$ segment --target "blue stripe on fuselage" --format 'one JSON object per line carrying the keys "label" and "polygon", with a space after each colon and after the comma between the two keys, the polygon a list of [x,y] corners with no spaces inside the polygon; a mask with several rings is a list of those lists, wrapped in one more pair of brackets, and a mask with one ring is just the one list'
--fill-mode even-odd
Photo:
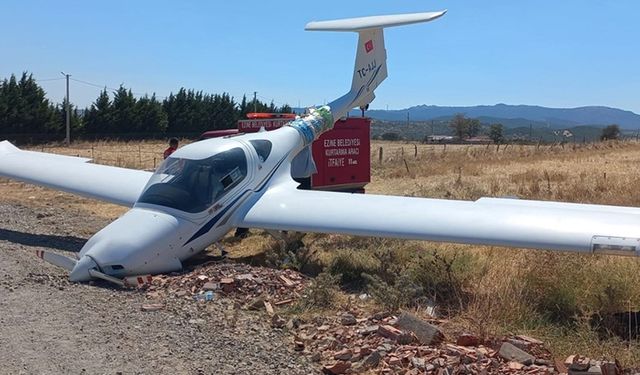
{"label": "blue stripe on fuselage", "polygon": [[[247,190],[241,194],[224,209],[210,220],[195,233],[190,239],[185,242],[183,246],[185,246],[191,242],[209,232],[222,217],[247,193],[251,190]],[[270,179],[275,173],[282,163],[287,157],[289,154],[288,152],[278,163],[271,172],[264,180],[261,184],[256,191],[258,192],[262,190]]]}

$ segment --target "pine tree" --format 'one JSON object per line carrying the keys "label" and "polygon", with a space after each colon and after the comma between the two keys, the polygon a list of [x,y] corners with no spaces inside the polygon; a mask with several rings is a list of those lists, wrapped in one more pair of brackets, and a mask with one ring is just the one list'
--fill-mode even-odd
{"label": "pine tree", "polygon": [[108,94],[105,88],[99,95],[97,99],[85,113],[84,121],[86,134],[110,134],[115,132],[113,110],[112,104]]}
{"label": "pine tree", "polygon": [[128,90],[121,85],[114,94],[113,105],[113,116],[114,132],[120,134],[134,132],[136,129],[135,118],[136,100],[130,89]]}
{"label": "pine tree", "polygon": [[166,131],[168,122],[166,113],[163,109],[162,105],[156,98],[154,93],[151,97],[145,96],[137,101],[135,111],[135,131],[143,133],[163,133]]}
{"label": "pine tree", "polygon": [[24,72],[18,82],[14,74],[7,80],[6,78],[0,85],[0,132],[5,133],[39,134],[46,133],[57,133],[61,128],[61,124],[56,122],[55,113],[55,109],[46,98],[44,90],[39,86],[31,74]]}

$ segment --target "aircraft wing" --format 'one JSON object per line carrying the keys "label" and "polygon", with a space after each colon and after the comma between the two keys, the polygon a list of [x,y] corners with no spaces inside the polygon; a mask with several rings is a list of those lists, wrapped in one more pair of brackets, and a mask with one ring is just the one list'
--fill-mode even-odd
{"label": "aircraft wing", "polygon": [[2,176],[73,193],[125,206],[131,206],[136,202],[152,173],[144,171],[87,163],[91,159],[21,150],[7,141],[1,141],[0,146],[0,176]]}
{"label": "aircraft wing", "polygon": [[277,185],[266,192],[245,215],[240,226],[279,230],[330,233],[474,244],[570,251],[612,253],[624,255],[640,255],[640,209],[623,207],[492,198],[482,198],[476,201],[464,201],[297,190],[293,184]]}

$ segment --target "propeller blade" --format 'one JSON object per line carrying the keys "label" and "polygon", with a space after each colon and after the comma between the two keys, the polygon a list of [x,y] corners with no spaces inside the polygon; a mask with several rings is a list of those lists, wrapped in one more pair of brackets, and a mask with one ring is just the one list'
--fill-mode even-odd
{"label": "propeller blade", "polygon": [[115,277],[105,274],[94,269],[89,269],[88,271],[90,275],[90,276],[104,280],[118,285],[121,287],[125,287],[125,285],[124,281]]}
{"label": "propeller blade", "polygon": [[36,253],[37,256],[47,262],[70,271],[72,271],[76,264],[76,260],[54,253],[44,251],[40,250],[37,250]]}

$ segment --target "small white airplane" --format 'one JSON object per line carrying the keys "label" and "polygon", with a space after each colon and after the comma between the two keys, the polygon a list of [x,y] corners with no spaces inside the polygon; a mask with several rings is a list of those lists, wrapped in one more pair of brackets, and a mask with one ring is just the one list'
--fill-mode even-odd
{"label": "small white airplane", "polygon": [[309,23],[305,30],[358,32],[359,36],[352,85],[348,93],[326,106],[311,109],[309,115],[296,119],[278,130],[200,141],[180,148],[160,165],[155,173],[87,163],[89,159],[20,150],[7,141],[0,142],[0,175],[130,207],[129,211],[91,237],[81,250],[77,260],[41,250],[38,254],[44,260],[69,270],[71,281],[86,281],[97,277],[123,286],[127,277],[181,271],[183,261],[216,242],[235,227],[261,228],[271,230],[330,233],[528,248],[638,256],[640,251],[640,208],[489,198],[467,201],[337,193],[299,190],[291,175],[291,163],[295,156],[354,108],[367,106],[374,98],[374,90],[387,77],[386,54],[383,35],[383,28],[435,20],[447,11],[437,12],[369,17]]}

